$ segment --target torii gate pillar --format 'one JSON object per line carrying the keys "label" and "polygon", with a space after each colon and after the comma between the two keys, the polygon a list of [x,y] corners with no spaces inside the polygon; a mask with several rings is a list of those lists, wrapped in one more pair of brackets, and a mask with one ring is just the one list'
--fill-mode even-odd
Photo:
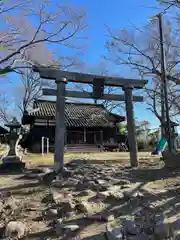
{"label": "torii gate pillar", "polygon": [[65,131],[65,94],[66,90],[65,85],[66,87],[67,79],[63,77],[62,78],[56,79],[57,88],[56,101],[56,122],[55,137],[55,141],[54,160],[54,170],[58,172],[63,171],[64,161],[64,155]]}
{"label": "torii gate pillar", "polygon": [[137,148],[136,133],[134,116],[133,103],[133,98],[132,91],[134,87],[132,85],[128,85],[124,87],[123,88],[125,95],[125,100],[127,119],[128,139],[129,148],[131,165],[133,167],[137,167],[138,165]]}

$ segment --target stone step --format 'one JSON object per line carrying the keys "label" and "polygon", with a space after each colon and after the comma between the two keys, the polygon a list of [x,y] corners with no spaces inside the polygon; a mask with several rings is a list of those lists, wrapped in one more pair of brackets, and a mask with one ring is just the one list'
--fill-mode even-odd
{"label": "stone step", "polygon": [[81,144],[73,145],[75,144],[66,146],[66,152],[100,152],[100,148],[99,148],[95,145]]}
{"label": "stone step", "polygon": [[[79,152],[77,153],[81,152],[83,153],[96,152],[100,152],[101,150],[97,145],[87,144],[70,144],[66,146],[65,149],[66,152],[72,152],[74,153]],[[54,146],[50,146],[50,151],[54,152],[52,151],[54,151]]]}

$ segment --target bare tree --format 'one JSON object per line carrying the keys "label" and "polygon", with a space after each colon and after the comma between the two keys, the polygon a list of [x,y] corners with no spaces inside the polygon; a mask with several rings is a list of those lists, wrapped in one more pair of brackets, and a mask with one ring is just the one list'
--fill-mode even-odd
{"label": "bare tree", "polygon": [[1,124],[7,124],[12,118],[9,107],[8,106],[10,105],[10,101],[5,93],[6,92],[1,91],[0,96],[0,120]]}
{"label": "bare tree", "polygon": [[[142,78],[146,77],[146,78],[150,77],[149,83],[145,90],[146,90],[146,101],[149,106],[148,109],[155,114],[155,115],[162,123],[161,110],[161,83],[162,85],[160,66],[161,61],[160,58],[160,46],[159,35],[158,30],[157,23],[154,19],[144,28],[140,29],[134,26],[133,27],[133,31],[128,31],[124,29],[120,32],[118,31],[117,33],[108,28],[109,38],[110,36],[110,41],[107,42],[106,47],[109,53],[106,59],[111,61],[116,65],[123,66],[121,65],[129,66],[131,70],[136,72],[141,75]],[[168,22],[164,27],[164,43],[166,63],[166,72],[169,79],[173,77],[177,77],[179,74],[177,64],[179,60],[180,54],[178,48],[178,44],[177,39],[173,32],[172,26]],[[169,105],[171,109],[171,115],[175,115],[179,114],[179,110],[175,105],[175,97],[176,99],[176,103],[180,101],[180,96],[178,91],[173,81],[169,80],[168,83],[168,89]]]}
{"label": "bare tree", "polygon": [[[31,68],[28,68],[23,70],[22,74],[18,76],[20,76],[20,80],[19,84],[16,80],[16,86],[15,84],[11,83],[11,85],[15,85],[10,91],[10,93],[7,91],[1,91],[0,96],[0,120],[4,125],[4,123],[8,123],[13,117],[14,116],[18,117],[18,118],[22,116],[26,110],[30,110],[32,107],[34,100],[42,96],[42,84],[43,84],[38,74],[34,73]],[[14,95],[13,100],[9,95]]]}
{"label": "bare tree", "polygon": [[168,8],[173,7],[171,6],[180,7],[180,0],[157,0],[160,4],[164,4],[168,5]]}
{"label": "bare tree", "polygon": [[[35,1],[23,0],[9,0],[0,2],[0,19],[1,23],[0,32],[0,74],[5,74],[9,72],[16,71],[21,68],[27,67],[25,63],[48,65],[56,65],[61,66],[65,56],[59,61],[57,54],[57,52],[62,52],[63,47],[73,49],[77,51],[81,49],[82,45],[80,47],[79,43],[84,39],[84,30],[86,27],[85,19],[86,15],[81,9],[76,9],[70,6],[57,4],[57,1],[51,0],[39,0]],[[52,49],[56,52],[56,57],[47,50],[49,43]],[[65,61],[71,60],[70,55]]]}
{"label": "bare tree", "polygon": [[22,73],[20,83],[16,88],[15,86],[15,98],[16,104],[19,110],[21,115],[26,111],[30,110],[34,101],[34,99],[37,99],[41,97],[42,95],[42,82],[38,74],[34,73],[32,69],[30,68],[26,68]]}

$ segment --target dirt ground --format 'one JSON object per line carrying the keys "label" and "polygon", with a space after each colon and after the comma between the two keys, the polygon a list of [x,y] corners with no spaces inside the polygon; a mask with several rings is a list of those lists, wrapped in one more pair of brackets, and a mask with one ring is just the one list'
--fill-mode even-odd
{"label": "dirt ground", "polygon": [[[131,192],[136,191],[141,191],[143,198],[132,198],[130,202],[113,198],[106,201],[94,201],[93,198],[98,192],[90,187],[90,178],[87,186],[78,188],[78,184],[58,189],[59,193],[66,191],[70,192],[76,200],[88,202],[89,211],[96,213],[105,213],[109,215],[113,214],[115,219],[113,224],[117,225],[124,219],[130,219],[134,216],[134,212],[139,208],[148,204],[153,206],[153,211],[157,213],[165,215],[165,221],[173,230],[177,235],[175,239],[180,239],[180,174],[180,168],[173,171],[165,169],[162,162],[157,158],[152,158],[149,153],[144,153],[139,155],[139,167],[131,169],[129,165],[129,161],[127,153],[99,153],[95,154],[89,154],[65,155],[65,163],[75,161],[78,175],[86,176],[93,179],[97,177],[101,180],[107,179],[107,173],[109,177],[125,179],[131,182],[126,186]],[[21,202],[22,211],[4,217],[3,221],[7,222],[12,220],[21,221],[25,223],[27,230],[27,236],[23,239],[71,239],[67,235],[63,238],[57,237],[52,228],[53,221],[43,218],[42,214],[47,208],[47,204],[41,201],[52,189],[50,187],[42,185],[38,180],[36,174],[28,178],[28,169],[26,174],[22,173],[9,175],[1,173],[0,189],[1,199],[5,198],[8,202],[9,197]],[[106,230],[107,224],[94,221],[85,221],[82,214],[77,213],[72,216],[66,217],[65,223],[77,223],[80,227],[77,239],[105,239],[103,234]],[[52,163],[52,156],[48,157],[44,157],[28,155],[25,158],[29,171],[33,172],[34,169],[46,167]],[[88,196],[79,196],[78,194],[85,190],[89,190]],[[117,189],[116,192],[120,191],[117,185]]]}

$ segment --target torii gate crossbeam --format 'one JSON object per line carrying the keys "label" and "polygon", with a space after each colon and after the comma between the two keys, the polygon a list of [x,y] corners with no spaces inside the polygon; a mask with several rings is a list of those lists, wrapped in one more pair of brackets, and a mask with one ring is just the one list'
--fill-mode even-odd
{"label": "torii gate crossbeam", "polygon": [[[144,80],[127,79],[115,77],[107,77],[88,74],[62,71],[54,68],[44,67],[36,67],[36,65],[33,69],[34,71],[39,73],[41,78],[56,80],[55,81],[57,85],[57,90],[53,92],[50,88],[48,94],[48,88],[43,91],[48,95],[56,95],[56,122],[55,145],[55,150],[54,157],[55,167],[54,165],[56,171],[60,171],[63,169],[64,161],[64,146],[65,124],[65,118],[64,114],[65,106],[65,99],[67,96],[72,97],[77,97],[78,99],[78,92],[71,92],[67,91],[68,94],[66,96],[66,86],[65,88],[67,82],[74,82],[92,84],[94,78],[105,78],[105,86],[113,86],[120,87],[124,90],[125,96],[121,95],[118,99],[117,95],[112,95],[109,98],[106,93],[107,100],[111,100],[120,101],[125,100],[126,106],[127,120],[128,136],[128,140],[130,152],[130,159],[132,168],[138,166],[136,137],[134,116],[133,107],[133,101],[141,102],[143,99],[139,96],[133,96],[132,92],[134,88],[140,89],[143,88],[148,81]],[[79,93],[79,97],[87,98],[87,95],[82,96],[82,93]],[[88,98],[93,98],[90,94]]]}

